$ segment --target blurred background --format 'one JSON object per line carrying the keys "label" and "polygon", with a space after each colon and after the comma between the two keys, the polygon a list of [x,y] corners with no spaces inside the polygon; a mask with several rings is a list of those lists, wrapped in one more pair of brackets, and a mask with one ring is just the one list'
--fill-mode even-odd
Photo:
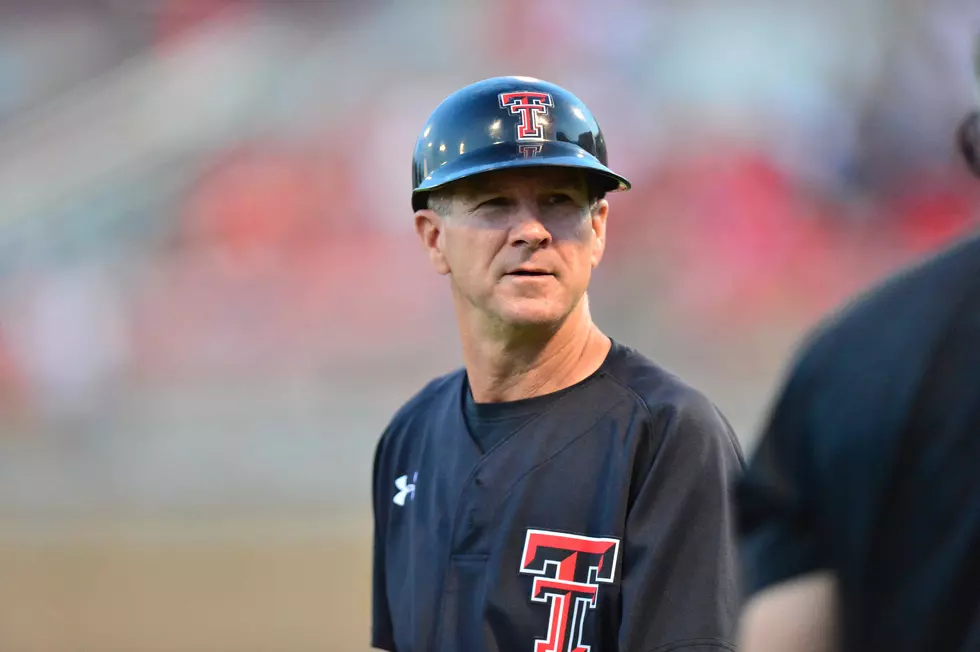
{"label": "blurred background", "polygon": [[749,452],[795,343],[821,315],[860,288],[976,226],[980,194],[954,153],[953,130],[973,102],[969,39],[980,24],[980,5],[968,0],[827,0],[729,3],[688,0],[518,0],[386,2],[379,0],[0,0],[0,649],[15,651],[366,651],[368,636],[371,460],[376,439],[394,410],[427,380],[461,363],[446,280],[430,271],[411,229],[409,161],[417,132],[440,99],[471,81],[502,74],[536,75],[566,86],[593,108],[606,134],[612,166],[632,180],[635,190],[611,197],[609,248],[592,290],[593,311],[602,328],[686,378],[722,406]]}

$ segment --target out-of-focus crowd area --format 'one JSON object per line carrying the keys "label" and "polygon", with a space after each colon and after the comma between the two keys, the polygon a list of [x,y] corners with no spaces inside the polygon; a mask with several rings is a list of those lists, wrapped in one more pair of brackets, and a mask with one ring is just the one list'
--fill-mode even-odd
{"label": "out-of-focus crowd area", "polygon": [[[372,446],[392,411],[426,380],[460,363],[446,280],[429,270],[411,227],[409,158],[418,130],[438,101],[463,84],[504,73],[549,78],[578,94],[595,112],[606,135],[612,166],[633,181],[634,190],[611,197],[609,248],[591,289],[595,317],[609,333],[660,360],[711,395],[732,420],[748,450],[790,349],[806,327],[854,291],[976,225],[980,193],[954,151],[953,129],[975,102],[969,40],[980,21],[977,5],[965,1],[863,0],[726,3],[635,0],[512,0],[414,3],[277,0],[1,0],[0,5],[0,514],[9,535],[116,514],[155,522],[156,514],[305,514],[330,536],[341,528],[338,514],[367,514]],[[283,642],[281,649],[335,649],[321,645]]]}

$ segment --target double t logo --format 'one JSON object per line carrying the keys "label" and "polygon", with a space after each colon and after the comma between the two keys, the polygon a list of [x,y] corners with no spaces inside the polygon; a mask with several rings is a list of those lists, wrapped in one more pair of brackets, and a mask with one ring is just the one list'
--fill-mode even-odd
{"label": "double t logo", "polygon": [[616,574],[619,540],[614,538],[595,538],[542,530],[528,529],[520,569],[521,574],[535,575],[532,587],[531,600],[535,602],[551,602],[548,638],[536,642],[534,652],[589,652],[590,648],[581,641],[586,611],[596,608],[599,585],[613,582]]}
{"label": "double t logo", "polygon": [[508,108],[511,113],[520,117],[516,129],[516,137],[518,141],[537,140],[544,140],[543,118],[554,105],[552,96],[547,93],[531,91],[520,91],[516,92],[507,92],[499,94],[499,100],[501,108]]}

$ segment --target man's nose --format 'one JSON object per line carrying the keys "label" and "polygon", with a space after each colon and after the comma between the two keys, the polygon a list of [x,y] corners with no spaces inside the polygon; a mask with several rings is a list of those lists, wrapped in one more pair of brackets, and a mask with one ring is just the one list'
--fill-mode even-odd
{"label": "man's nose", "polygon": [[530,246],[536,248],[547,246],[552,241],[552,235],[543,223],[536,207],[520,206],[514,218],[514,223],[511,229],[510,244],[514,246]]}

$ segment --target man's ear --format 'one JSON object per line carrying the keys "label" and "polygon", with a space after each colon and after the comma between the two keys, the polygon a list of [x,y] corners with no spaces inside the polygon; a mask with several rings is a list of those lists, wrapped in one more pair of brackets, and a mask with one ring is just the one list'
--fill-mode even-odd
{"label": "man's ear", "polygon": [[423,209],[416,212],[414,216],[416,231],[424,247],[435,270],[440,274],[444,275],[450,272],[449,266],[443,252],[444,243],[443,218],[437,213],[430,209]]}
{"label": "man's ear", "polygon": [[594,235],[592,257],[592,264],[593,268],[597,266],[601,260],[606,246],[606,227],[609,208],[608,202],[604,199],[599,199],[591,208],[591,224]]}

